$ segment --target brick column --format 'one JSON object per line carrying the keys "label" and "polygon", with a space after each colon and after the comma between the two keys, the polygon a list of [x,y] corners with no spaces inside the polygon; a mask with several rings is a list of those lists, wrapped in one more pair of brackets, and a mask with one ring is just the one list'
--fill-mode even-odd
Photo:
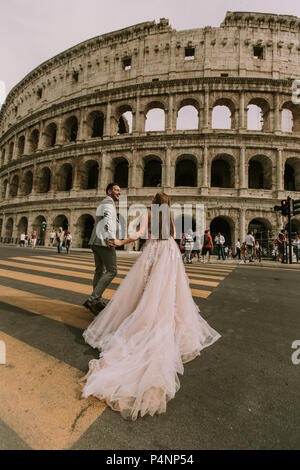
{"label": "brick column", "polygon": [[275,93],[274,96],[273,100],[274,104],[274,126],[273,128],[275,133],[280,133],[281,131],[280,108],[279,110],[279,97],[278,93]]}
{"label": "brick column", "polygon": [[245,148],[243,145],[240,149],[239,169],[239,193],[240,195],[245,194],[246,190],[247,192],[246,179],[246,169],[245,164],[246,166],[245,159]]}
{"label": "brick column", "polygon": [[245,104],[244,93],[242,92],[240,92],[239,99],[239,130],[244,130],[246,129],[245,116]]}

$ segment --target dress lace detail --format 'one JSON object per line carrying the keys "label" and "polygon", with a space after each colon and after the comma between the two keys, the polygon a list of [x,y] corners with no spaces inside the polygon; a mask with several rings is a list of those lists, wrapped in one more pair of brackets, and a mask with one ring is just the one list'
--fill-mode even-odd
{"label": "dress lace detail", "polygon": [[199,314],[199,310],[192,297],[179,249],[173,238],[166,240],[148,240],[143,252],[118,289],[112,300],[94,320],[83,334],[86,342],[101,351],[99,359],[90,360],[89,371],[82,394],[83,398],[92,395],[106,402],[111,408],[120,412],[124,418],[134,420],[139,416],[165,412],[168,400],[174,397],[180,386],[178,374],[183,374],[183,364],[195,358],[202,349],[214,343],[220,336]]}

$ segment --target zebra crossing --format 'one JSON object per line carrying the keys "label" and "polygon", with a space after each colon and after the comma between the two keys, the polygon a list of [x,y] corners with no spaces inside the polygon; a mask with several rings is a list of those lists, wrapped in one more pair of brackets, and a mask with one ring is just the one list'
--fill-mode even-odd
{"label": "zebra crossing", "polygon": [[[80,338],[83,331],[95,317],[82,306],[82,301],[90,294],[94,268],[93,254],[83,253],[64,255],[50,254],[39,252],[25,256],[23,249],[19,256],[13,256],[0,260],[0,341],[4,342],[6,349],[6,364],[0,365],[0,420],[11,430],[31,449],[69,449],[105,411],[107,405],[92,397],[80,400],[81,388],[77,383],[85,371],[88,361],[83,357],[84,366],[80,367],[67,358],[67,349],[58,354],[55,349],[56,333],[62,334],[62,328],[72,328],[66,334],[76,333]],[[185,267],[195,301],[205,301],[219,285],[235,268],[231,266],[196,263]],[[133,259],[120,256],[118,260],[118,274],[104,294],[105,299],[111,299],[120,284],[134,263]],[[31,339],[30,328],[48,340],[44,342],[41,338],[38,348]],[[70,335],[69,343],[64,346],[73,348],[79,356],[83,348],[88,346],[75,344]]]}

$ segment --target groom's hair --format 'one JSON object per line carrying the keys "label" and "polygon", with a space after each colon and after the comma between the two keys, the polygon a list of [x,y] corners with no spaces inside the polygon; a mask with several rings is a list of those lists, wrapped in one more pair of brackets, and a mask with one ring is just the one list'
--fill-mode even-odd
{"label": "groom's hair", "polygon": [[106,188],[106,193],[108,196],[108,191],[113,189],[114,186],[119,186],[119,184],[117,183],[109,183]]}

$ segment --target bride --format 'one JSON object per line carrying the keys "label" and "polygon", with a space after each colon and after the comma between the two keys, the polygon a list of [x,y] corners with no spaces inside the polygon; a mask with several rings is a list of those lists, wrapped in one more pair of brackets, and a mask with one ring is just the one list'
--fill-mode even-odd
{"label": "bride", "polygon": [[174,397],[180,386],[178,374],[183,374],[183,364],[199,355],[201,350],[213,344],[221,336],[199,315],[199,310],[193,300],[179,249],[174,239],[175,231],[170,209],[170,199],[165,193],[158,193],[151,202],[167,209],[167,223],[160,213],[156,240],[150,235],[151,217],[150,211],[143,216],[140,225],[140,230],[131,237],[124,240],[115,240],[116,247],[138,239],[148,230],[148,240],[142,253],[117,290],[113,298],[83,333],[84,340],[94,348],[101,350],[100,358],[89,361],[89,373],[79,381],[85,383],[82,393],[83,399],[91,395],[106,402],[112,409],[120,412],[123,418],[134,420],[139,416],[165,412],[167,402]]}

